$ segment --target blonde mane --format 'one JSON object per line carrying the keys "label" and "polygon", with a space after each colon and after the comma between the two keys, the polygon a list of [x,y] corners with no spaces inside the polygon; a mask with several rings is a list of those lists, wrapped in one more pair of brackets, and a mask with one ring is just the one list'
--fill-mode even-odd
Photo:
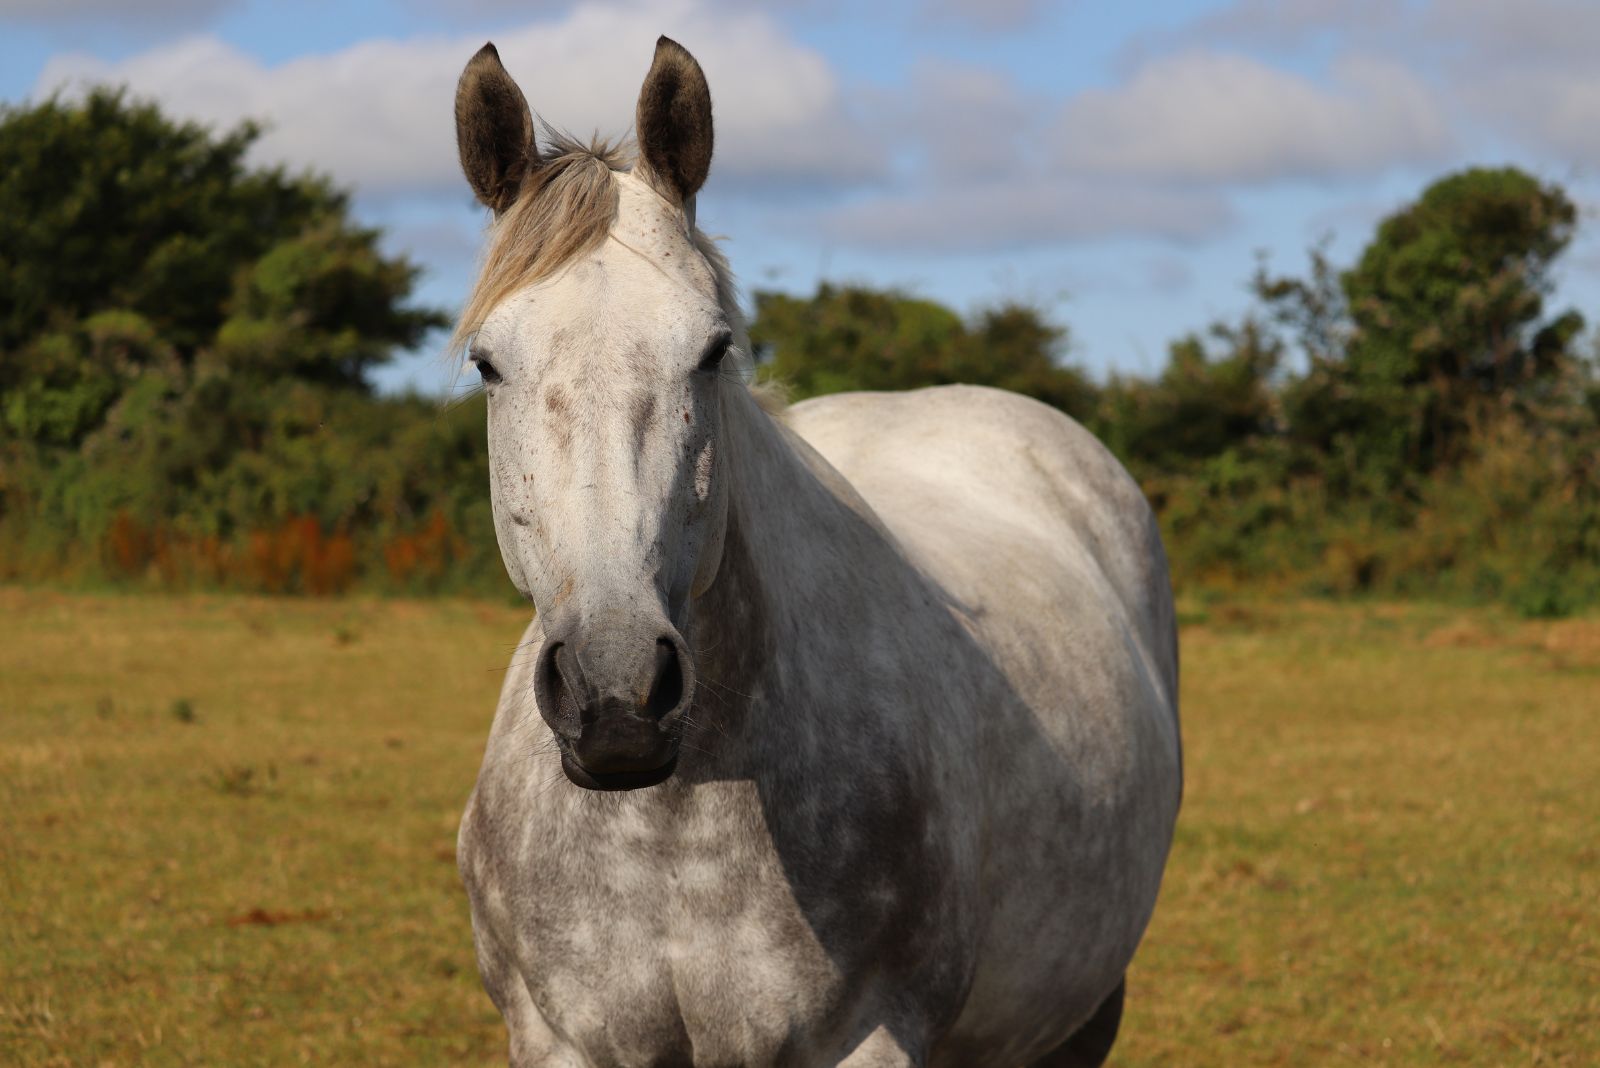
{"label": "blonde mane", "polygon": [[447,352],[458,356],[494,308],[515,291],[549,277],[572,259],[600,243],[612,228],[618,212],[619,196],[612,173],[630,168],[634,156],[621,145],[596,138],[585,146],[566,134],[546,128],[548,146],[538,167],[530,174],[514,204],[493,223],[483,263],[448,345]]}

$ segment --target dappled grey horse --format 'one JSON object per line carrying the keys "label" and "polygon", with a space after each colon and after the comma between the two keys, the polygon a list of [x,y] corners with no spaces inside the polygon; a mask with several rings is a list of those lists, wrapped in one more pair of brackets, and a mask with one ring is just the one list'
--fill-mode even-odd
{"label": "dappled grey horse", "polygon": [[496,213],[482,270],[457,332],[486,385],[493,516],[507,572],[538,612],[512,662],[458,842],[482,977],[507,1026],[515,1066],[993,1066],[1101,1064],[1119,1028],[1125,971],[1154,907],[1180,798],[1177,648],[1167,569],[1155,522],[1137,486],[1100,443],[1063,414],[1012,393],[966,387],[828,397],[787,409],[747,385],[748,342],[725,261],[694,225],[694,199],[712,160],[711,100],[700,66],[680,45],[661,39],[637,105],[637,157],[549,134],[540,149],[529,106],[489,45],[467,64],[456,101],[460,157],[475,194]]}

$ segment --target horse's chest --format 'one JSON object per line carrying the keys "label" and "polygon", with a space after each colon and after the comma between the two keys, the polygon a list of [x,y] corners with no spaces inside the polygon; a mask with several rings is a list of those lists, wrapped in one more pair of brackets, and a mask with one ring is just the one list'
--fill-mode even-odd
{"label": "horse's chest", "polygon": [[[666,907],[660,924],[627,919],[580,928],[575,939],[536,922],[527,943],[535,965],[523,976],[532,997],[552,1029],[582,1050],[592,1064],[764,1065],[780,1062],[795,1035],[818,1040],[829,1030],[828,1018],[837,1001],[838,979],[818,945],[754,909],[746,913],[688,917],[680,901]],[[582,944],[592,956],[572,952]]]}
{"label": "horse's chest", "polygon": [[533,842],[481,841],[473,848],[496,859],[470,867],[475,901],[495,902],[477,917],[496,926],[502,942],[514,946],[521,982],[551,1030],[593,1064],[772,1064],[792,1060],[800,1045],[829,1042],[851,981],[819,938],[796,898],[780,856],[737,817],[725,819],[681,827],[670,841],[629,819],[579,835],[560,833]]}

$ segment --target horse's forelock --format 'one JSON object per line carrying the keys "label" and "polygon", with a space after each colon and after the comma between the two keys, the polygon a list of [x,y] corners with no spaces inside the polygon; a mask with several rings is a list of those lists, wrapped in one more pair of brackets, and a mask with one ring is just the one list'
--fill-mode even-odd
{"label": "horse's forelock", "polygon": [[633,158],[625,145],[595,139],[586,145],[546,127],[550,151],[537,168],[528,174],[514,203],[493,224],[483,262],[446,350],[457,357],[494,308],[511,294],[550,275],[604,239],[617,218],[619,199],[613,173],[628,168]]}

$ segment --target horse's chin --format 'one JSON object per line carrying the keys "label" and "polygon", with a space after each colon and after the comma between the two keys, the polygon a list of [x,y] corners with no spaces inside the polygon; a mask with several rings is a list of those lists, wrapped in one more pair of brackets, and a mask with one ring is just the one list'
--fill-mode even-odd
{"label": "horse's chin", "polygon": [[657,785],[670,777],[676,769],[679,755],[675,750],[665,763],[654,769],[606,773],[596,773],[588,771],[568,752],[561,753],[562,770],[570,782],[583,789],[610,792],[642,789]]}

